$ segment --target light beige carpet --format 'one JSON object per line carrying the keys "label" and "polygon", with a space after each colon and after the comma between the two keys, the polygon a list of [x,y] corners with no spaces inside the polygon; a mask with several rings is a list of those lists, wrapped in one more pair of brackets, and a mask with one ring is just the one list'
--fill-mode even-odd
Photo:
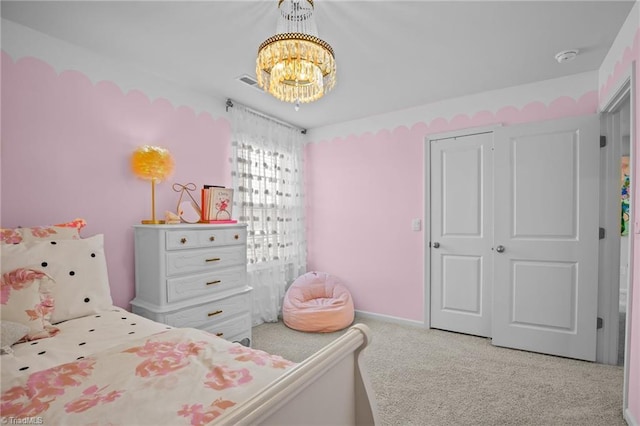
{"label": "light beige carpet", "polygon": [[[378,406],[379,424],[384,425],[552,425],[608,426],[625,425],[622,414],[623,369],[619,366],[610,366],[496,347],[492,346],[489,339],[436,330],[431,330],[366,318],[357,318],[356,322],[366,323],[372,330],[373,340],[366,352],[366,364]],[[280,322],[263,324],[253,328],[253,347],[299,362],[341,334],[340,332],[326,334],[306,333],[291,330]]]}

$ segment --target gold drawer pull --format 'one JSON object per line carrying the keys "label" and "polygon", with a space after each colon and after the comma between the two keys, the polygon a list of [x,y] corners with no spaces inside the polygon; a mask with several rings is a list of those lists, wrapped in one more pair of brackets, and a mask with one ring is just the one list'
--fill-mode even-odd
{"label": "gold drawer pull", "polygon": [[239,239],[239,235],[237,234],[235,234],[234,237],[234,239],[237,239],[235,240]]}
{"label": "gold drawer pull", "polygon": [[216,281],[208,282],[206,283],[207,287],[209,285],[213,285],[216,284],[221,283],[221,280],[214,280]]}
{"label": "gold drawer pull", "polygon": [[220,337],[224,336],[224,333],[222,332],[218,332],[220,333],[216,333],[216,336]]}
{"label": "gold drawer pull", "polygon": [[223,311],[222,310],[218,310],[214,312],[212,312],[207,314],[208,317],[210,317],[223,313]]}
{"label": "gold drawer pull", "polygon": [[211,242],[215,241],[215,236],[210,236],[209,239]]}
{"label": "gold drawer pull", "polygon": [[185,244],[187,241],[188,240],[184,237],[182,238],[181,238],[180,242],[181,244]]}
{"label": "gold drawer pull", "polygon": [[209,262],[219,261],[222,259],[218,258],[209,258],[211,259],[207,259],[204,261]]}

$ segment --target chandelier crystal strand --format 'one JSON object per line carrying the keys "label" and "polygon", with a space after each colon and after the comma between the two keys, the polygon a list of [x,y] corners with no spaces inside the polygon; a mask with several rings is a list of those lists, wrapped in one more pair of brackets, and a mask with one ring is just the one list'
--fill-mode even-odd
{"label": "chandelier crystal strand", "polygon": [[299,109],[299,104],[318,100],[335,86],[336,67],[333,50],[329,44],[317,37],[317,30],[313,15],[314,9],[312,0],[278,0],[279,17],[276,34],[263,42],[259,48],[256,63],[256,74],[259,86],[280,100],[295,103]]}

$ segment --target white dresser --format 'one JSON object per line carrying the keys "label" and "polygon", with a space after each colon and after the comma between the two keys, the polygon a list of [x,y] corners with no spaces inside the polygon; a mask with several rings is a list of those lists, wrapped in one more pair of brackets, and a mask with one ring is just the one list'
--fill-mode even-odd
{"label": "white dresser", "polygon": [[135,299],[131,301],[133,313],[176,327],[191,327],[203,329],[232,341],[251,340],[251,288],[247,285],[246,262],[246,224],[219,225],[199,224],[178,224],[174,225],[135,225]]}

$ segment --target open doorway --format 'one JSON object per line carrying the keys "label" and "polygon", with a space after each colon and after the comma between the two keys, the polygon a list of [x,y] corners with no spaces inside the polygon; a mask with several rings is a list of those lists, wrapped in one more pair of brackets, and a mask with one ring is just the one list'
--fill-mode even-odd
{"label": "open doorway", "polygon": [[618,348],[617,365],[624,365],[626,324],[626,318],[628,298],[629,278],[630,262],[629,258],[630,238],[630,198],[632,193],[630,185],[631,179],[630,159],[631,153],[630,135],[631,131],[630,118],[630,96],[626,95],[617,110],[612,113],[618,117],[613,124],[619,126],[618,130],[614,132],[615,136],[620,140],[615,141],[620,144],[621,162],[621,201],[620,268],[619,295],[618,301],[619,313]]}
{"label": "open doorway", "polygon": [[599,346],[602,350],[598,355],[598,361],[609,364],[624,365],[625,350],[626,320],[630,274],[630,243],[632,222],[631,197],[633,193],[631,161],[632,156],[631,135],[631,99],[629,85],[626,85],[603,112],[601,124],[601,133],[605,138],[600,142],[605,148],[602,152],[601,174],[602,178],[601,223],[601,259],[603,268],[600,278],[599,305],[599,337],[603,344]]}

